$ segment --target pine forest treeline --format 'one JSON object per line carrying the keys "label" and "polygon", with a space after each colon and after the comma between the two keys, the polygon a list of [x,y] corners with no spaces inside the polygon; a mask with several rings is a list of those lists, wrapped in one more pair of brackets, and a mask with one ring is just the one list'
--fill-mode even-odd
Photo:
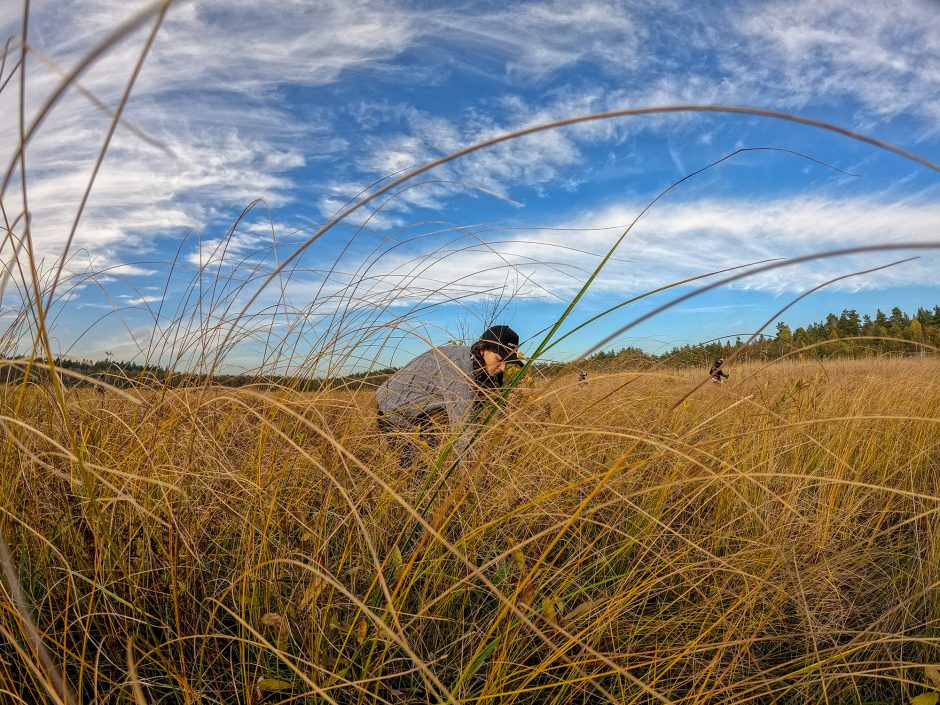
{"label": "pine forest treeline", "polygon": [[818,358],[831,358],[920,355],[935,352],[932,348],[940,348],[940,305],[932,309],[920,308],[911,316],[894,306],[888,314],[879,309],[872,315],[860,315],[856,309],[844,309],[840,316],[830,312],[823,321],[793,328],[784,322],[777,323],[775,335],[761,335],[747,346],[741,336],[674,348],[664,354],[652,355],[632,346],[616,351],[602,351],[589,358],[588,366],[611,368],[642,362],[673,365],[682,367],[708,365],[717,358],[730,358],[733,354],[739,361],[770,360],[789,355]]}

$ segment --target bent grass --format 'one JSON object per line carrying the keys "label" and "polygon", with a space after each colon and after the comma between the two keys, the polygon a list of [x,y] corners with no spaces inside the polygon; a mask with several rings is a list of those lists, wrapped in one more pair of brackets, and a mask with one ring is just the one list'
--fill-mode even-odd
{"label": "bent grass", "polygon": [[[6,435],[3,482],[5,530],[32,613],[54,662],[82,698],[121,702],[138,690],[151,702],[287,701],[360,702],[591,702],[610,695],[622,702],[769,702],[855,702],[894,698],[924,682],[923,667],[936,661],[940,391],[933,359],[826,362],[823,367],[784,362],[735,385],[707,386],[681,404],[655,434],[645,433],[649,423],[703,377],[699,371],[594,375],[588,385],[545,389],[551,412],[537,419],[522,402],[478,438],[476,464],[448,480],[418,542],[402,545],[415,520],[419,488],[410,473],[435,465],[431,448],[406,473],[374,427],[370,393],[171,389],[141,392],[141,403],[87,389],[66,388],[67,410],[88,472],[78,476],[53,394],[41,388],[0,391]],[[54,703],[30,652],[17,611],[8,603],[3,615],[5,689]],[[606,396],[627,375],[636,378],[628,393]],[[636,448],[612,477],[609,465],[633,444]],[[571,516],[603,479],[603,490],[571,520]],[[135,677],[123,653],[133,648]]]}

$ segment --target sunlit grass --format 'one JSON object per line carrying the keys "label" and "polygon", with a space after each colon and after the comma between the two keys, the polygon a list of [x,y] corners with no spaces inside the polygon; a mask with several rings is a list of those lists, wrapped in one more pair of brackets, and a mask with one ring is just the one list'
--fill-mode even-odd
{"label": "sunlit grass", "polygon": [[[897,699],[936,657],[937,499],[940,398],[935,359],[780,364],[740,384],[707,385],[652,429],[653,422],[704,375],[698,370],[595,376],[582,388],[568,374],[541,384],[478,439],[474,463],[451,475],[419,531],[414,510],[436,470],[433,448],[404,470],[375,428],[370,392],[276,393],[245,389],[142,391],[139,403],[85,389],[66,389],[64,410],[46,390],[6,387],[0,399],[6,426],[2,486],[7,529],[23,588],[49,653],[84,700],[132,698],[127,642],[131,642],[139,684],[148,701],[253,702],[263,690],[272,701],[375,702],[594,702],[609,696],[624,702],[767,702],[850,702]],[[0,685],[53,703],[9,602],[0,622],[7,639]],[[79,443],[72,454],[60,420],[67,412]],[[609,397],[630,376],[637,381]]]}

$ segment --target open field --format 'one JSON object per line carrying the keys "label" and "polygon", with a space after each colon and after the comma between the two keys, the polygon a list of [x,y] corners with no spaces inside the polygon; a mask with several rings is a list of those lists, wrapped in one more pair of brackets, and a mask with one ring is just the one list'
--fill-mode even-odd
{"label": "open field", "polygon": [[[526,703],[665,702],[899,703],[931,688],[929,665],[938,661],[940,554],[940,384],[936,357],[732,366],[730,382],[718,388],[700,370],[594,375],[580,388],[574,374],[562,375],[522,394],[477,439],[472,462],[452,467],[427,447],[404,469],[390,444],[376,434],[370,393],[275,394],[246,388],[113,392],[9,386],[2,389],[3,469],[0,480],[5,530],[23,593],[0,597],[0,688],[8,702],[56,702],[56,681],[64,679],[82,702]],[[28,606],[43,648],[20,613]]]}

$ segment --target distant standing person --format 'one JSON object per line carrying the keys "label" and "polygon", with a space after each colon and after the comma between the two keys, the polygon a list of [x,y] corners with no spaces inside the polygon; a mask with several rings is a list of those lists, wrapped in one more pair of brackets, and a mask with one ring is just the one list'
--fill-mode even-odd
{"label": "distant standing person", "polygon": [[713,383],[721,384],[724,378],[728,378],[730,376],[724,372],[722,368],[724,362],[722,358],[718,358],[712,366],[709,372]]}
{"label": "distant standing person", "polygon": [[[452,430],[460,430],[485,401],[489,393],[501,386],[506,365],[517,360],[519,337],[509,326],[497,325],[487,329],[473,345],[447,345],[434,348],[420,355],[395,373],[376,390],[377,420],[379,430],[385,433],[400,431],[414,431],[444,420]],[[463,433],[458,447],[462,449],[468,439]]]}

